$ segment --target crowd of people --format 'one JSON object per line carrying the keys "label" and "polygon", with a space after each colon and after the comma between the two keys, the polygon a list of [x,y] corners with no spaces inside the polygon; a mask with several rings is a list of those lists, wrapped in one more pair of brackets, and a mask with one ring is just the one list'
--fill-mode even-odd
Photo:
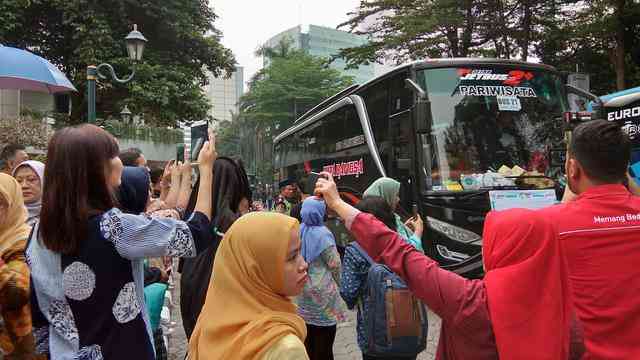
{"label": "crowd of people", "polygon": [[[23,146],[7,145],[1,153],[0,207],[0,359],[166,359],[167,353],[159,314],[174,262],[179,257],[181,315],[188,342],[188,360],[225,359],[332,359],[337,325],[347,319],[347,309],[357,309],[357,340],[363,359],[415,359],[426,345],[426,307],[443,320],[435,359],[640,359],[640,306],[634,304],[640,293],[640,269],[634,264],[640,253],[637,231],[640,227],[640,199],[633,193],[637,188],[628,175],[631,147],[628,137],[613,123],[595,120],[576,127],[570,140],[565,167],[568,185],[561,204],[539,210],[512,209],[487,214],[481,243],[485,278],[470,280],[444,269],[427,254],[429,231],[418,214],[403,222],[397,212],[400,183],[387,177],[374,181],[354,207],[341,197],[332,175],[324,172],[313,187],[285,180],[271,212],[252,205],[252,190],[241,161],[217,156],[213,133],[197,156],[197,164],[168,162],[164,169],[150,169],[140,149],[120,150],[116,139],[102,128],[87,124],[58,130],[49,141],[45,163],[29,159]],[[337,222],[349,232],[338,232]]]}

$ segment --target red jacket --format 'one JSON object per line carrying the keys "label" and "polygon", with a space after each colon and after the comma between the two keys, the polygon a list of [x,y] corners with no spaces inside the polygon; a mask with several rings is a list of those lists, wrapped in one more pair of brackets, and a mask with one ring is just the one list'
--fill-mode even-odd
{"label": "red jacket", "polygon": [[559,240],[569,268],[569,276],[576,312],[584,327],[585,343],[589,359],[640,359],[640,197],[633,196],[623,185],[603,185],[590,189],[571,202],[540,210],[555,221]]}
{"label": "red jacket", "polygon": [[[436,360],[498,359],[498,355],[488,307],[486,287],[482,280],[468,280],[454,273],[440,268],[437,263],[403,241],[398,234],[392,231],[370,214],[354,213],[352,217],[347,219],[347,225],[358,242],[372,257],[375,261],[383,263],[404,280],[416,296],[435,313],[442,318],[442,325]],[[571,359],[579,359],[583,350],[579,324],[574,320],[571,329]],[[523,344],[523,351],[526,351],[526,344]]]}

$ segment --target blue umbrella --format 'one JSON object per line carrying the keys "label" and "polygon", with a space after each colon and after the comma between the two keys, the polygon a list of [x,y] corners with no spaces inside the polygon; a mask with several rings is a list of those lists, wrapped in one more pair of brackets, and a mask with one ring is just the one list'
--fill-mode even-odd
{"label": "blue umbrella", "polygon": [[11,89],[28,90],[53,94],[61,92],[77,91],[73,85],[59,69],[48,61],[43,58],[25,50],[0,45],[0,89]]}

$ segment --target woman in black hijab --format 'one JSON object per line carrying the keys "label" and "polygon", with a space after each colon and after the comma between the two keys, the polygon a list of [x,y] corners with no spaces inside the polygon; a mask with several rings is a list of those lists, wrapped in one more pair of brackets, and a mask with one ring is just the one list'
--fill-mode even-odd
{"label": "woman in black hijab", "polygon": [[[212,224],[211,232],[213,236],[213,240],[209,247],[194,258],[182,259],[181,268],[181,290],[180,299],[181,313],[186,336],[190,338],[206,298],[206,294],[208,289],[216,251],[221,240],[228,228],[242,215],[247,212],[252,196],[247,176],[242,165],[227,157],[218,157],[214,164],[213,170],[212,197]],[[197,197],[198,181],[191,196],[189,205],[186,211],[187,217],[194,207]]]}
{"label": "woman in black hijab", "polygon": [[125,166],[122,173],[120,186],[117,195],[121,211],[128,213],[137,215],[145,212],[149,200],[150,182],[149,172],[145,168]]}

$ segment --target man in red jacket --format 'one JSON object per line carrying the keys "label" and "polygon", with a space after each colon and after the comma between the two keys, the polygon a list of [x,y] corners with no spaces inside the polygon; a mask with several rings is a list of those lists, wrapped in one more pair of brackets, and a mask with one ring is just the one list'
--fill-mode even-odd
{"label": "man in red jacket", "polygon": [[640,359],[640,198],[631,194],[623,184],[626,179],[631,147],[629,139],[617,125],[603,120],[580,124],[573,132],[565,164],[569,190],[578,196],[563,204],[539,210],[553,220],[569,270],[569,275],[575,309],[584,326],[584,337],[589,359]]}

